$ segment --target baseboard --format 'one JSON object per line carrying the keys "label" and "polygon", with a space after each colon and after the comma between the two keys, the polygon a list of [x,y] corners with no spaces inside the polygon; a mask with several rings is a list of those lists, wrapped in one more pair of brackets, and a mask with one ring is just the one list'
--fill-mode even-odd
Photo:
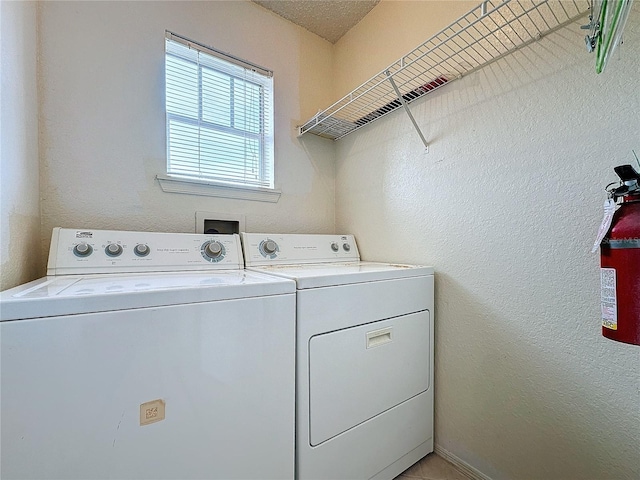
{"label": "baseboard", "polygon": [[473,480],[492,480],[490,477],[484,474],[447,450],[436,444],[434,447],[434,452],[438,455],[452,464],[462,473]]}

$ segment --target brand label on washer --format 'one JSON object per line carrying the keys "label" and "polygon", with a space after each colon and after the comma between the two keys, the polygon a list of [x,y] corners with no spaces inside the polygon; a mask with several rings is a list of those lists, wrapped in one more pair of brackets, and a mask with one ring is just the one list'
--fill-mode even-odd
{"label": "brand label on washer", "polygon": [[93,234],[92,232],[84,231],[77,231],[76,234],[76,238],[93,238]]}
{"label": "brand label on washer", "polygon": [[165,419],[165,403],[163,399],[158,399],[148,402],[144,403],[140,405],[140,426],[142,426],[161,421]]}
{"label": "brand label on washer", "polygon": [[616,270],[613,268],[601,268],[601,300],[602,322],[603,327],[614,330],[617,330],[617,307],[616,284]]}

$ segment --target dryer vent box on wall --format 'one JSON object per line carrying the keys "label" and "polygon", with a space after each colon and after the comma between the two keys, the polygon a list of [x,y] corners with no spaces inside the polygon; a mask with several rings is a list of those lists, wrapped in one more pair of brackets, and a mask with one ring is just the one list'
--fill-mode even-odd
{"label": "dryer vent box on wall", "polygon": [[228,214],[212,212],[204,212],[200,211],[196,212],[195,233],[213,234],[238,234],[242,231],[245,231],[245,216],[236,214]]}

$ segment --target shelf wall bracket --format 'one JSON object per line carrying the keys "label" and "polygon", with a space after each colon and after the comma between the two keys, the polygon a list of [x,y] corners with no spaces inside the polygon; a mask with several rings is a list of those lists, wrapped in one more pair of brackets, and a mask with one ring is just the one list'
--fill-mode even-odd
{"label": "shelf wall bracket", "polygon": [[429,147],[428,143],[411,112],[407,102],[403,97],[398,88],[389,70],[385,70],[385,74],[388,80],[392,86],[398,98],[406,112],[418,134],[420,138],[425,146],[426,151],[428,152]]}

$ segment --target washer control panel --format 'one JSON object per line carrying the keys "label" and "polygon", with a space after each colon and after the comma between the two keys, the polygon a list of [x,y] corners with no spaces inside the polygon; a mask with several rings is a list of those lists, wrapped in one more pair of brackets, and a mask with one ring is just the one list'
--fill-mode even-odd
{"label": "washer control panel", "polygon": [[218,235],[92,230],[54,228],[49,255],[47,275],[144,272],[222,269],[242,269],[244,265],[239,235]]}
{"label": "washer control panel", "polygon": [[354,235],[333,235],[275,234],[242,233],[241,235],[246,267],[279,264],[293,264],[343,262],[359,262],[359,256]]}

